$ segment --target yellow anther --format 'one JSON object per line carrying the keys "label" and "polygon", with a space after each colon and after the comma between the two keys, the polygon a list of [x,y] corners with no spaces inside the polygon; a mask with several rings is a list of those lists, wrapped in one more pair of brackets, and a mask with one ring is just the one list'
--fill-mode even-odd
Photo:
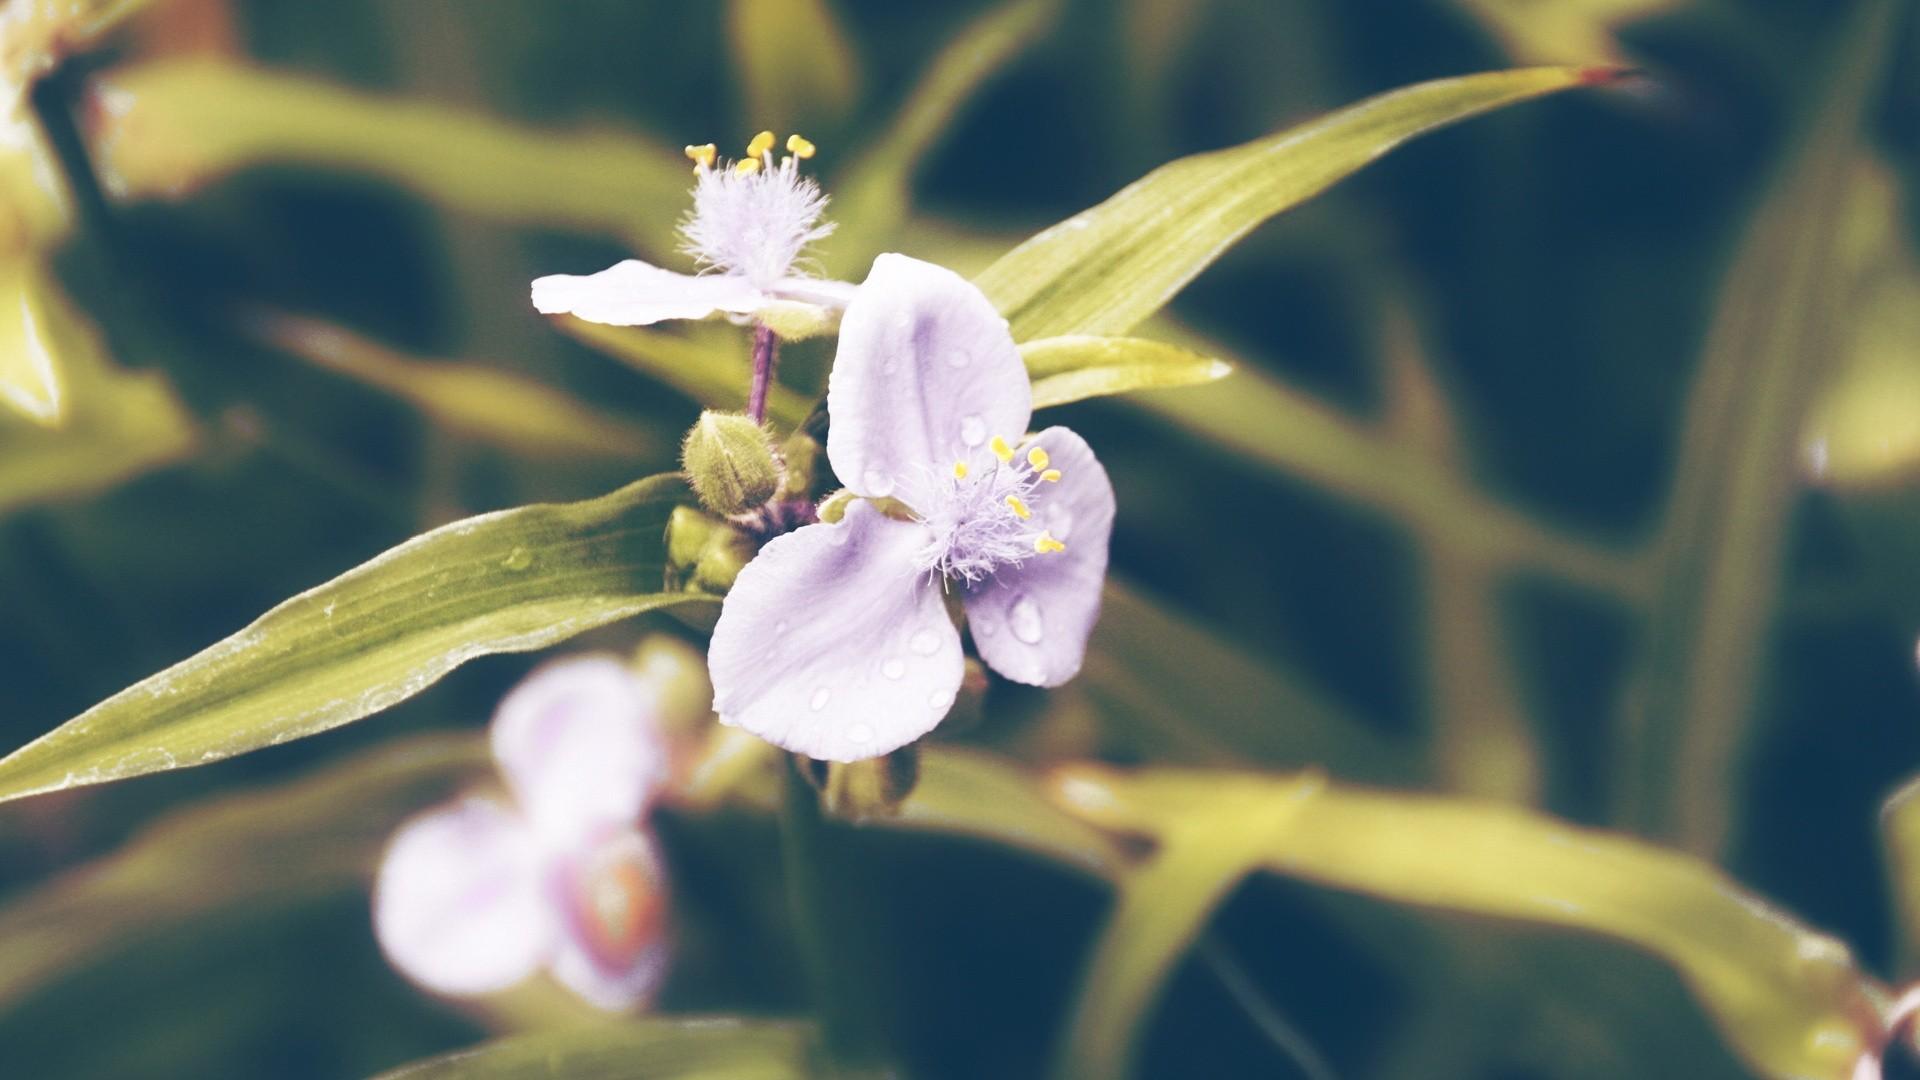
{"label": "yellow anther", "polygon": [[1034,541],[1034,552],[1043,554],[1064,551],[1066,547],[1064,543],[1052,537],[1049,531],[1043,531]]}
{"label": "yellow anther", "polygon": [[1010,462],[1014,455],[1013,450],[1002,437],[995,435],[990,442],[990,449],[1002,463]]}
{"label": "yellow anther", "polygon": [[798,134],[791,134],[785,144],[787,151],[797,158],[804,160],[813,157],[816,152],[816,145]]}
{"label": "yellow anther", "polygon": [[1006,505],[1022,520],[1030,518],[1031,512],[1024,502],[1016,495],[1009,494],[1005,498]]}
{"label": "yellow anther", "polygon": [[1058,482],[1062,477],[1062,472],[1057,469],[1046,469],[1040,475],[1041,480],[1047,482]]}
{"label": "yellow anther", "polygon": [[757,159],[770,152],[775,142],[775,134],[769,130],[763,130],[752,138],[747,147],[747,157]]}
{"label": "yellow anther", "polygon": [[962,479],[966,478],[969,472],[969,468],[964,461],[954,463],[953,474],[956,479]]}
{"label": "yellow anther", "polygon": [[717,151],[715,144],[711,143],[697,146],[693,145],[686,146],[684,150],[687,157],[695,163],[696,169],[703,169],[710,168],[716,159]]}
{"label": "yellow anther", "polygon": [[735,171],[741,175],[750,175],[759,171],[762,166],[761,160],[753,157],[740,159],[735,165]]}
{"label": "yellow anther", "polygon": [[1038,470],[1045,469],[1049,462],[1049,456],[1045,450],[1037,446],[1030,449],[1026,456],[1028,462],[1033,469]]}

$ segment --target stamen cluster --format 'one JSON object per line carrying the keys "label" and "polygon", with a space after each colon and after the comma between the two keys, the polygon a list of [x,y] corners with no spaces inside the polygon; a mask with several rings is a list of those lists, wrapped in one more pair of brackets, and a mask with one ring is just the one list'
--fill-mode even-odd
{"label": "stamen cluster", "polygon": [[694,205],[680,226],[682,249],[703,269],[739,275],[761,287],[770,287],[792,271],[806,248],[831,233],[834,225],[821,220],[829,200],[813,178],[800,175],[799,162],[814,155],[815,146],[797,134],[787,138],[788,154],[775,161],[772,151],[775,140],[772,131],[763,131],[749,143],[746,155],[734,162],[719,158],[713,144],[685,148],[695,165]]}
{"label": "stamen cluster", "polygon": [[1060,470],[1050,468],[1047,453],[1037,445],[1018,457],[1003,438],[996,436],[990,444],[996,459],[992,470],[976,472],[963,461],[955,464],[950,475],[919,478],[912,485],[911,503],[917,520],[933,534],[918,556],[920,570],[974,585],[1002,567],[1019,567],[1027,558],[1065,550],[1035,516],[1033,507],[1043,501],[1042,485],[1060,480]]}

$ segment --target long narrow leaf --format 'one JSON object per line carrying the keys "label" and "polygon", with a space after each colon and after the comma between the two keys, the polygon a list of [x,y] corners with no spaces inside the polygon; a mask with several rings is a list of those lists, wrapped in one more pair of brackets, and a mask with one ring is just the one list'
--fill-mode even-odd
{"label": "long narrow leaf", "polygon": [[1613,69],[1546,67],[1471,75],[1419,84],[1375,97],[1308,124],[1228,149],[1187,157],[1158,168],[1103,203],[1039,233],[975,279],[1012,323],[1016,340],[1075,333],[1124,334],[1154,312],[1239,238],[1272,216],[1311,197],[1410,138],[1487,111],[1564,89],[1612,79]]}
{"label": "long narrow leaf", "polygon": [[1855,965],[1845,945],[1795,922],[1740,888],[1708,863],[1623,836],[1569,826],[1530,812],[1497,804],[1338,787],[1303,787],[1299,778],[1163,769],[1122,776],[1103,769],[1077,768],[1059,773],[1056,786],[1064,802],[1093,822],[1122,832],[1160,836],[1186,828],[1234,835],[1256,804],[1287,815],[1266,849],[1265,866],[1274,872],[1400,902],[1571,928],[1627,941],[1661,957],[1676,969],[1715,1020],[1728,1044],[1762,1075],[1787,1080],[1847,1080],[1865,1049],[1879,1045],[1883,991]]}
{"label": "long narrow leaf", "polygon": [[459,664],[484,654],[539,649],[591,628],[662,606],[700,599],[692,594],[663,592],[667,515],[688,496],[678,477],[664,476],[637,482],[607,496],[579,503],[529,506],[469,518],[426,533],[313,590],[284,602],[238,633],[110,698],[0,761],[0,800],[210,762],[327,730],[380,711],[423,690]]}

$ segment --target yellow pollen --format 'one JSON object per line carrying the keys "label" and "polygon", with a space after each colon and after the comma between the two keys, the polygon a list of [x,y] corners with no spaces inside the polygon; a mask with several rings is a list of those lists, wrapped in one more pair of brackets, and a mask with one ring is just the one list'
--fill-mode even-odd
{"label": "yellow pollen", "polygon": [[1045,450],[1037,446],[1030,449],[1025,457],[1033,469],[1038,470],[1046,468],[1049,462],[1049,456]]}
{"label": "yellow pollen", "polygon": [[1002,437],[995,435],[991,441],[990,446],[991,450],[1001,462],[1010,462],[1015,453]]}
{"label": "yellow pollen", "polygon": [[770,152],[775,142],[775,134],[769,130],[763,130],[752,138],[747,147],[747,154],[749,158],[757,159]]}
{"label": "yellow pollen", "polygon": [[690,145],[685,147],[684,151],[687,157],[694,162],[697,171],[711,167],[716,157],[717,151],[715,144],[710,143],[696,146]]}
{"label": "yellow pollen", "polygon": [[1005,499],[1005,504],[1022,520],[1030,518],[1031,512],[1024,502],[1016,495],[1009,494]]}
{"label": "yellow pollen", "polygon": [[953,468],[953,473],[956,479],[965,479],[969,472],[967,464],[963,461],[956,462]]}
{"label": "yellow pollen", "polygon": [[797,158],[804,160],[813,157],[816,152],[816,145],[798,134],[791,134],[785,144],[787,151]]}
{"label": "yellow pollen", "polygon": [[757,158],[750,157],[739,160],[735,165],[735,171],[741,175],[750,175],[759,171],[763,163]]}
{"label": "yellow pollen", "polygon": [[1049,531],[1044,531],[1034,540],[1034,550],[1039,554],[1056,553],[1065,550],[1066,544],[1052,537]]}
{"label": "yellow pollen", "polygon": [[1043,471],[1040,475],[1041,480],[1047,482],[1057,482],[1061,479],[1063,474],[1060,470],[1051,468]]}

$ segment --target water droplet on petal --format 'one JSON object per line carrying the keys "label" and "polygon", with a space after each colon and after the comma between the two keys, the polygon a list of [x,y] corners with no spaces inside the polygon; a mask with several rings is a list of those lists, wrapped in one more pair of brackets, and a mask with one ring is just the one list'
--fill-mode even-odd
{"label": "water droplet on petal", "polygon": [[988,619],[975,619],[971,624],[976,637],[992,637],[997,631],[997,624]]}
{"label": "water droplet on petal", "polygon": [[930,695],[928,700],[929,706],[935,710],[944,711],[952,706],[954,699],[953,694],[949,692],[935,691]]}
{"label": "water droplet on petal", "polygon": [[1031,597],[1023,596],[1016,600],[1009,612],[1009,625],[1014,636],[1024,643],[1031,645],[1038,644],[1043,634],[1042,616],[1038,605]]}
{"label": "water droplet on petal", "polygon": [[934,654],[939,649],[939,637],[931,628],[924,628],[914,633],[909,643],[911,648],[915,653],[925,656]]}
{"label": "water droplet on petal", "polygon": [[892,374],[897,371],[899,364],[897,357],[889,356],[883,362],[881,368],[883,374]]}
{"label": "water droplet on petal", "polygon": [[980,445],[987,439],[987,428],[983,417],[977,414],[971,414],[962,418],[960,428],[960,436],[963,444],[969,447],[975,447]]}
{"label": "water droplet on petal", "polygon": [[876,498],[884,498],[890,495],[894,489],[895,483],[891,474],[876,468],[871,468],[865,471],[863,479],[867,490],[863,493]]}
{"label": "water droplet on petal", "polygon": [[774,633],[779,634],[783,634],[789,629],[789,624],[786,620],[781,620],[776,622],[774,629]]}
{"label": "water droplet on petal", "polygon": [[831,697],[831,691],[828,687],[822,686],[815,689],[809,702],[809,710],[817,712],[825,708]]}
{"label": "water droplet on petal", "polygon": [[1055,539],[1065,541],[1070,537],[1075,518],[1070,509],[1063,505],[1048,508],[1045,516],[1049,530]]}
{"label": "water droplet on petal", "polygon": [[862,723],[857,723],[847,729],[846,734],[848,741],[859,744],[863,744],[872,740],[874,734],[873,730],[869,725]]}
{"label": "water droplet on petal", "polygon": [[905,672],[905,666],[904,661],[897,657],[886,659],[882,666],[882,672],[887,678],[897,680],[903,677]]}
{"label": "water droplet on petal", "polygon": [[946,353],[946,358],[949,365],[955,368],[964,368],[970,363],[972,358],[971,353],[963,349],[956,349]]}

